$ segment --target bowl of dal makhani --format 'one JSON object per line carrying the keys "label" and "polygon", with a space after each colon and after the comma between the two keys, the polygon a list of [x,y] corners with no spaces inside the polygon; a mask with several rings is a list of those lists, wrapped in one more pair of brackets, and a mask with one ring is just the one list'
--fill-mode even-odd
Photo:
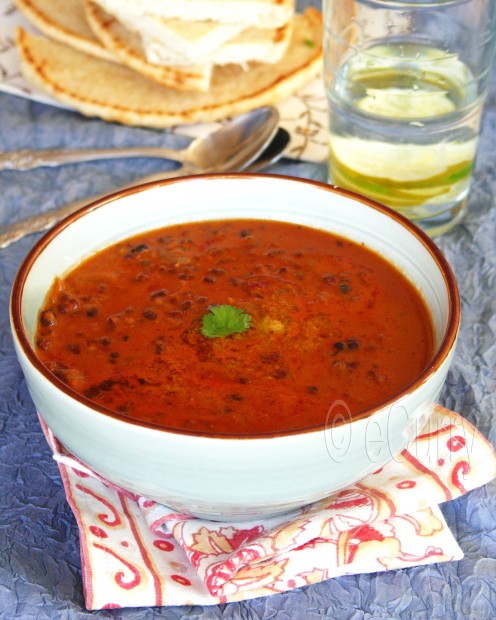
{"label": "bowl of dal makhani", "polygon": [[200,517],[239,520],[280,513],[314,502],[370,474],[400,453],[424,426],[439,395],[454,352],[460,316],[457,286],[449,265],[435,244],[410,222],[389,209],[351,193],[318,182],[278,176],[231,174],[188,177],[139,186],[104,197],[70,216],[46,233],[28,254],[16,276],[11,299],[12,327],[17,354],[37,411],[65,448],[99,475],[129,491]]}

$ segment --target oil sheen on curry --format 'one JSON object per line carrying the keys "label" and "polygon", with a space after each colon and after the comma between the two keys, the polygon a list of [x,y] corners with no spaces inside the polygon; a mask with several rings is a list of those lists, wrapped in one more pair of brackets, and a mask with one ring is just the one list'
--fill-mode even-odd
{"label": "oil sheen on curry", "polygon": [[409,281],[383,258],[358,244],[322,231],[294,224],[255,220],[229,220],[179,225],[141,234],[97,252],[63,278],[55,281],[40,312],[36,341],[37,353],[49,370],[75,391],[125,417],[182,431],[223,434],[252,434],[286,432],[325,424],[334,404],[339,400],[356,417],[402,390],[424,370],[433,356],[433,330],[430,315],[421,297]]}

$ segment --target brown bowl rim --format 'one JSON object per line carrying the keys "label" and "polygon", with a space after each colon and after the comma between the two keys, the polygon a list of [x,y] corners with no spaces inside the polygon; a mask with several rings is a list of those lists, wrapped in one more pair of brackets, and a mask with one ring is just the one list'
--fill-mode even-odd
{"label": "brown bowl rim", "polygon": [[315,180],[284,175],[252,173],[219,173],[186,176],[140,184],[112,192],[91,202],[74,213],[66,217],[56,224],[39,239],[24,258],[18,270],[13,283],[10,304],[13,329],[28,360],[47,381],[76,401],[94,411],[132,426],[138,426],[157,431],[195,437],[237,440],[273,438],[298,435],[311,432],[323,432],[328,425],[324,423],[279,432],[241,433],[236,434],[182,430],[174,428],[126,417],[93,401],[78,393],[52,374],[38,358],[28,339],[23,326],[21,309],[24,287],[28,274],[37,258],[58,234],[74,222],[88,213],[120,198],[159,186],[187,182],[196,179],[205,179],[270,178],[311,185],[327,191],[348,197],[378,211],[395,220],[410,232],[427,250],[435,261],[445,281],[449,300],[448,316],[446,332],[436,353],[430,363],[413,381],[387,399],[353,417],[350,423],[373,416],[376,412],[394,404],[397,400],[427,381],[440,367],[455,344],[460,324],[460,300],[457,283],[453,272],[447,260],[433,240],[405,216],[382,204],[349,190]]}

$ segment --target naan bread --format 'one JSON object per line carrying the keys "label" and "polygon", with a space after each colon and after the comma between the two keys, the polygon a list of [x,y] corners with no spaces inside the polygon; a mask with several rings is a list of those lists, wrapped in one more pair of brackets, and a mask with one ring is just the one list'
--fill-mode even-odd
{"label": "naan bread", "polygon": [[108,60],[116,60],[118,59],[101,44],[87,23],[84,12],[84,0],[14,0],[18,9],[27,19],[31,23],[43,33],[52,38],[88,54]]}
{"label": "naan bread", "polygon": [[26,79],[57,99],[86,115],[126,124],[153,127],[167,127],[179,124],[213,121],[286,99],[320,72],[322,60],[322,18],[320,12],[310,6],[304,13],[295,15],[292,37],[286,53],[277,64],[253,63],[247,71],[238,65],[228,65],[214,69],[209,91],[205,93],[186,93],[162,86],[126,67],[92,57],[57,42],[40,37],[19,29],[17,35],[17,44],[21,59],[21,68]]}
{"label": "naan bread", "polygon": [[212,63],[204,63],[200,65],[178,66],[153,64],[147,61],[139,35],[129,30],[113,16],[105,12],[95,2],[85,1],[84,6],[85,17],[94,34],[107,49],[125,65],[145,76],[165,86],[182,91],[194,91],[207,92],[210,86],[213,67]]}
{"label": "naan bread", "polygon": [[144,14],[147,14],[168,19],[178,19],[186,21],[203,21],[210,20],[216,22],[235,24],[241,24],[243,28],[258,27],[271,29],[280,27],[287,23],[295,11],[295,0],[98,0],[99,4],[108,12],[118,17],[119,13],[134,14],[138,18]]}
{"label": "naan bread", "polygon": [[[112,61],[116,63],[123,64],[122,58],[102,44],[88,24],[85,14],[84,0],[15,0],[17,6],[26,18],[43,33],[52,39],[65,44],[72,48],[98,58]],[[212,66],[206,63],[198,66],[184,67],[169,66],[157,68],[154,76],[156,80],[169,87],[187,91],[207,91],[210,84]]]}
{"label": "naan bread", "polygon": [[[219,38],[216,43],[215,32],[226,26],[212,22],[193,22],[153,19],[145,16],[133,25],[132,20],[122,22],[104,11],[97,3],[91,0],[85,0],[86,18],[95,35],[105,47],[121,59],[123,63],[157,81],[163,83],[161,72],[162,65],[193,65],[244,64],[255,61],[273,63],[281,59],[289,44],[292,28],[292,18],[284,26],[274,29],[247,28],[226,40]],[[208,34],[212,35],[207,42]]]}

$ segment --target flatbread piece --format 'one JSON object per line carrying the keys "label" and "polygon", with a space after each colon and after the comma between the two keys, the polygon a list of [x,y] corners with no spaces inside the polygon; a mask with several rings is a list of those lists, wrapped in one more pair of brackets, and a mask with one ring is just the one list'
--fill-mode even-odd
{"label": "flatbread piece", "polygon": [[[269,30],[265,29],[249,28],[207,54],[203,54],[202,65],[197,58],[195,64],[182,62],[176,69],[176,73],[181,67],[183,79],[187,84],[192,83],[194,76],[203,70],[205,76],[206,86],[195,90],[208,90],[210,75],[208,68],[218,64],[245,64],[250,61],[277,62],[283,55],[291,39],[292,19],[280,28]],[[102,44],[131,68],[162,84],[176,88],[178,83],[184,85],[174,77],[174,70],[168,66],[174,63],[152,63],[147,59],[142,40],[137,32],[132,32],[115,18],[107,13],[97,4],[91,0],[85,0],[85,13],[88,24]]]}
{"label": "flatbread piece", "polygon": [[[15,0],[17,7],[32,24],[49,37],[75,49],[99,58],[124,64],[121,55],[107,48],[94,33],[87,22],[85,11],[84,0]],[[212,67],[208,64],[185,68],[172,66],[153,68],[149,69],[150,76],[165,85],[179,90],[194,91],[205,91],[209,89]]]}
{"label": "flatbread piece", "polygon": [[117,58],[101,44],[87,23],[84,12],[84,0],[14,0],[17,7],[30,23],[37,27],[41,32],[54,39],[81,51],[106,60],[117,60]]}

